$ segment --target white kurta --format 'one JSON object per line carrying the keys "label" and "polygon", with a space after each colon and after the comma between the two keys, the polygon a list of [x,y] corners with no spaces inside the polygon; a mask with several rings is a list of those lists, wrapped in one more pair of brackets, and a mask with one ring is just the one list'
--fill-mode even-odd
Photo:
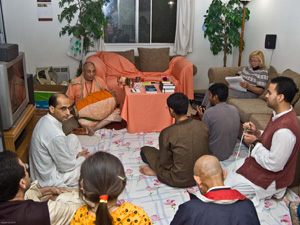
{"label": "white kurta", "polygon": [[[286,164],[293,150],[294,146],[296,142],[296,138],[294,134],[288,129],[278,129],[274,134],[272,138],[272,142],[270,150],[266,149],[260,142],[254,148],[251,153],[251,157],[255,158],[256,162],[264,168],[270,171],[277,172],[282,170]],[[228,175],[225,181],[225,185],[230,185],[237,190],[247,197],[252,200],[259,213],[264,206],[264,200],[272,197],[273,196],[280,198],[284,195],[286,188],[278,189],[276,191],[276,184],[274,180],[266,190],[263,188],[254,184],[243,176],[235,172],[239,168],[244,164],[245,159],[240,159],[233,163],[227,168]],[[274,111],[273,113],[274,115],[272,119],[273,121],[292,110],[292,109],[276,115]]]}
{"label": "white kurta", "polygon": [[64,133],[62,129],[62,123],[48,113],[40,119],[33,132],[31,141],[29,154],[30,170],[30,175],[32,180],[38,180],[41,187],[49,186],[64,187],[74,187],[78,186],[78,180],[80,173],[80,167],[85,159],[84,157],[80,157],[76,158],[78,152],[82,151],[81,145],[77,136],[72,134],[67,136]]}
{"label": "white kurta", "polygon": [[[78,192],[74,191],[70,192],[66,192],[61,194],[57,197],[55,201],[49,200],[47,201],[50,219],[51,224],[70,224],[71,220],[77,209],[85,205],[87,203],[80,199]],[[35,181],[31,183],[31,187],[25,192],[24,200],[28,200],[29,199],[39,202],[43,201],[43,196],[39,189],[40,187],[38,183],[38,181]]]}

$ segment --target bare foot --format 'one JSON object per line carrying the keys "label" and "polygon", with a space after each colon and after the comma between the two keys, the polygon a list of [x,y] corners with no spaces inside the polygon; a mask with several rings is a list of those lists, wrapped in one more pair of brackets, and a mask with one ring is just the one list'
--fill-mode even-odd
{"label": "bare foot", "polygon": [[88,135],[88,136],[92,136],[96,133],[95,132],[92,127],[87,127]]}
{"label": "bare foot", "polygon": [[283,199],[287,207],[289,208],[289,206],[290,202],[291,202],[288,198],[284,197]]}
{"label": "bare foot", "polygon": [[145,166],[140,166],[139,169],[140,167],[139,171],[143,174],[149,176],[156,176],[156,175],[155,171],[150,168],[151,167]]}

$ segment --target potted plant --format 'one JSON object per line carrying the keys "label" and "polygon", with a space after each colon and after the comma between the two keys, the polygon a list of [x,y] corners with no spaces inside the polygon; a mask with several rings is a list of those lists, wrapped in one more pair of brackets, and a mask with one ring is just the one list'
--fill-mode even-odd
{"label": "potted plant", "polygon": [[[239,47],[240,43],[240,39],[241,35],[239,29],[241,28],[243,19],[243,8],[241,2],[238,0],[230,0],[226,3],[224,3],[220,0],[213,0],[209,8],[206,12],[204,23],[205,28],[204,35],[205,39],[207,36],[210,43],[210,48],[213,54],[213,55],[217,55],[219,52],[224,51],[224,56],[223,60],[224,62],[223,66],[226,68],[227,54],[232,54],[232,47]],[[249,20],[250,10],[246,8],[245,20]],[[244,40],[243,42],[243,49],[244,47]]]}
{"label": "potted plant", "polygon": [[[58,15],[58,19],[60,23],[65,20],[67,21],[67,25],[63,27],[59,34],[61,36],[66,34],[71,35],[75,37],[83,37],[83,53],[87,52],[89,48],[94,46],[94,40],[99,40],[104,34],[104,29],[107,23],[107,18],[104,14],[102,8],[111,0],[59,0],[59,7],[63,9],[60,15]],[[81,74],[82,60],[80,60],[80,64],[77,72],[77,76]],[[71,26],[71,23],[74,18],[78,18],[75,24]]]}

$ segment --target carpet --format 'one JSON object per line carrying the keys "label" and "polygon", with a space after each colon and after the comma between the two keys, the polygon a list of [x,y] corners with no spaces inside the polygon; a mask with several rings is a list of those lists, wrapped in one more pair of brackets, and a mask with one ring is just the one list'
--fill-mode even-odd
{"label": "carpet", "polygon": [[[83,147],[88,149],[91,154],[100,151],[106,151],[118,157],[122,162],[124,166],[127,178],[127,184],[125,190],[119,197],[119,202],[127,201],[138,206],[142,207],[152,220],[153,224],[162,225],[166,225],[170,224],[179,205],[189,200],[187,189],[170,187],[158,181],[156,177],[151,177],[145,176],[139,172],[139,166],[144,164],[141,159],[140,154],[140,148],[146,145],[158,148],[158,139],[159,133],[155,132],[151,133],[137,133],[133,134],[127,133],[126,129],[117,130],[113,129],[100,129],[94,136],[90,137],[86,135],[78,136],[81,142]],[[289,212],[283,201],[266,200],[263,212],[258,214],[261,224],[266,225],[270,224],[275,225],[285,224],[292,225]],[[235,161],[237,155],[239,144],[238,139],[233,155],[227,160],[221,163],[225,169],[229,165]],[[248,154],[248,150],[245,145],[241,145],[241,150],[238,157],[246,157]],[[300,198],[288,189],[287,197],[292,200],[300,200]],[[188,189],[198,190],[197,186]]]}

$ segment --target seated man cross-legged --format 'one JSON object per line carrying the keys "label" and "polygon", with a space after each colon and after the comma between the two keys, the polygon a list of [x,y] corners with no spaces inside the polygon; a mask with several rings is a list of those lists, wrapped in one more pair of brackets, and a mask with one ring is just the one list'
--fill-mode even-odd
{"label": "seated man cross-legged", "polygon": [[239,131],[240,123],[240,118],[239,113],[235,106],[230,105],[226,103],[228,95],[228,88],[225,84],[221,83],[215,83],[209,87],[209,100],[211,107],[205,111],[205,107],[197,106],[197,111],[200,118],[208,127],[209,131],[209,150],[211,154],[215,156],[221,161],[228,159],[232,155],[234,148],[236,144]]}
{"label": "seated man cross-legged", "polygon": [[[100,78],[95,76],[96,72],[95,65],[91,62],[85,62],[83,66],[83,74],[80,76],[72,80],[70,84],[66,93],[72,105],[78,103],[79,101],[93,93],[106,89],[107,90],[108,88],[105,82]],[[94,135],[95,131],[113,122],[120,122],[123,120],[120,116],[120,109],[116,107],[111,114],[102,120],[98,122],[93,122],[87,127],[88,133],[90,136]],[[80,127],[77,121],[74,121],[74,118],[71,118],[63,123],[63,127],[64,131],[68,134],[72,129]],[[80,124],[84,127],[87,125]]]}
{"label": "seated man cross-legged", "polygon": [[162,130],[159,137],[159,150],[153,147],[145,146],[141,148],[141,157],[145,163],[149,164],[149,166],[140,166],[140,172],[146,175],[153,176],[157,176],[160,181],[170,186],[179,187],[189,187],[195,185],[195,182],[192,175],[193,166],[197,158],[205,154],[208,154],[208,127],[201,121],[192,119],[187,117],[188,103],[188,98],[182,93],[174,93],[168,97],[167,102],[171,116],[175,118],[175,124],[172,125]]}
{"label": "seated man cross-legged", "polygon": [[[0,224],[42,225],[59,224],[70,224],[71,219],[76,210],[82,206],[84,202],[74,199],[66,199],[66,195],[70,193],[62,193],[68,191],[65,189],[61,189],[54,187],[46,187],[42,188],[38,187],[38,183],[36,181],[31,183],[28,173],[22,161],[18,157],[16,153],[9,151],[0,152]],[[62,199],[60,193],[65,196]],[[60,200],[54,200],[57,196]],[[42,197],[44,201],[41,202]]]}
{"label": "seated man cross-legged", "polygon": [[244,132],[244,140],[247,144],[251,144],[255,146],[252,151],[250,156],[245,159],[240,159],[227,168],[228,174],[224,184],[230,185],[252,200],[260,212],[264,205],[264,200],[273,197],[280,199],[284,196],[287,187],[292,184],[296,170],[297,157],[300,146],[300,126],[295,112],[291,103],[297,91],[296,85],[292,79],[287,77],[278,77],[271,80],[266,97],[268,107],[273,108],[273,114],[270,119],[268,124],[263,132],[257,130],[255,125],[251,122],[244,124],[244,127],[251,131],[251,134]]}
{"label": "seated man cross-legged", "polygon": [[185,203],[181,204],[170,225],[187,225],[210,224],[215,224],[230,225],[234,224],[253,225],[259,225],[260,223],[253,203],[238,191],[230,188],[229,186],[224,186],[224,180],[226,176],[226,170],[223,171],[219,161],[216,157],[208,155],[204,155],[197,160],[194,167],[194,178],[198,186],[201,193],[189,190],[190,200]]}
{"label": "seated man cross-legged", "polygon": [[32,136],[29,153],[30,173],[32,180],[38,180],[42,187],[48,186],[65,187],[76,187],[78,184],[78,180],[80,172],[80,167],[83,162],[90,154],[86,150],[82,151],[82,147],[77,136],[73,134],[66,136],[62,129],[62,122],[68,119],[70,113],[71,105],[67,96],[63,94],[54,94],[49,99],[49,113],[42,117],[35,126]]}

